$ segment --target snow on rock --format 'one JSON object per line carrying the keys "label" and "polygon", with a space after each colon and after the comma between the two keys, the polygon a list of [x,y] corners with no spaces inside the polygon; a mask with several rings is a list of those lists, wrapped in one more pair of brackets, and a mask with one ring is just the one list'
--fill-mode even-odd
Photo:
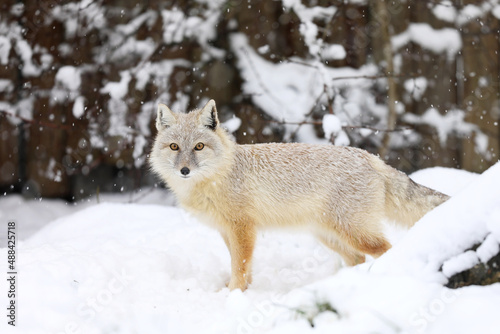
{"label": "snow on rock", "polygon": [[464,271],[471,268],[479,263],[479,258],[475,251],[470,250],[451,258],[443,263],[442,270],[443,274],[448,278],[456,274]]}
{"label": "snow on rock", "polygon": [[500,163],[497,163],[456,194],[452,198],[424,216],[409,232],[404,239],[376,261],[370,270],[398,273],[412,274],[425,280],[444,283],[447,279],[438,271],[442,264],[447,260],[469,249],[477,243],[481,243],[491,231],[487,224],[493,218],[491,215],[495,208],[500,207],[500,187],[492,187],[492,185],[500,184]]}
{"label": "snow on rock", "polygon": [[458,52],[462,49],[462,41],[459,32],[455,29],[451,28],[433,29],[428,23],[411,23],[406,30],[398,35],[392,37],[392,45],[395,50],[399,49],[411,42],[415,43],[423,48],[431,51],[437,54],[446,52],[450,59]]}
{"label": "snow on rock", "polygon": [[487,226],[488,228],[492,233],[495,237],[498,242],[500,243],[500,224],[497,223],[500,222],[500,208],[496,208],[491,214],[491,220],[487,222]]}
{"label": "snow on rock", "polygon": [[[487,236],[483,243],[477,248],[476,252],[477,256],[482,263],[487,263],[489,260],[500,252],[500,238],[497,238],[494,233]],[[498,219],[497,222],[500,222]],[[490,221],[494,221],[493,219]]]}

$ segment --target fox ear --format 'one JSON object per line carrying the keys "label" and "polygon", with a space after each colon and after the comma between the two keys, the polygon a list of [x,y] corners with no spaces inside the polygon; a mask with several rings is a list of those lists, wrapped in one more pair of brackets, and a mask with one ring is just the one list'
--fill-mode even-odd
{"label": "fox ear", "polygon": [[219,126],[219,122],[216,107],[215,102],[212,98],[210,101],[208,101],[206,105],[201,109],[199,119],[201,124],[206,127],[214,131],[215,131],[218,126]]}
{"label": "fox ear", "polygon": [[175,114],[164,104],[159,103],[157,111],[156,127],[158,131],[162,130],[170,126],[174,125],[177,121]]}

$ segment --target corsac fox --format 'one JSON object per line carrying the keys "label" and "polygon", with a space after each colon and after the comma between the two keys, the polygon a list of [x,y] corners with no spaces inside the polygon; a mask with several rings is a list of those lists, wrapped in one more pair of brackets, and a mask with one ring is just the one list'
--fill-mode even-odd
{"label": "corsac fox", "polygon": [[165,105],[159,103],[156,124],[158,132],[150,157],[151,169],[162,178],[175,194],[181,206],[219,231],[229,250],[231,258],[231,276],[228,289],[246,289],[251,280],[252,255],[258,229],[270,227],[307,227],[321,242],[341,255],[347,265],[355,265],[365,261],[365,253],[377,257],[387,251],[391,246],[382,233],[384,218],[410,227],[430,210],[447,200],[448,196],[413,182],[403,173],[387,165],[377,157],[359,148],[303,144],[299,143],[238,145],[220,125],[214,100],[210,100],[203,108],[194,110],[186,114],[173,112]]}

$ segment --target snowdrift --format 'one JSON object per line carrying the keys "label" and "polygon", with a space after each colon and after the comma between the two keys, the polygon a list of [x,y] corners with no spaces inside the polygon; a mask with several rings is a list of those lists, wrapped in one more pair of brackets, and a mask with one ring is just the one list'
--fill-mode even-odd
{"label": "snowdrift", "polygon": [[[278,232],[268,232],[259,235],[254,262],[254,282],[246,292],[230,291],[224,286],[230,276],[229,253],[217,232],[201,224],[178,208],[156,205],[107,203],[92,206],[54,221],[18,246],[18,317],[16,329],[6,325],[6,320],[0,325],[2,333],[307,333],[497,333],[500,325],[500,284],[485,286],[472,286],[454,290],[443,287],[448,277],[479,262],[484,262],[497,253],[500,240],[500,163],[480,176],[447,169],[431,169],[414,175],[415,180],[453,195],[452,199],[423,217],[391,250],[378,259],[353,268],[343,268],[338,256],[307,235]],[[2,280],[1,291],[7,291],[6,281]],[[1,268],[7,273],[6,261],[2,261]],[[2,248],[0,257],[6,258],[6,249]],[[476,244],[481,244],[475,251],[469,250]]]}

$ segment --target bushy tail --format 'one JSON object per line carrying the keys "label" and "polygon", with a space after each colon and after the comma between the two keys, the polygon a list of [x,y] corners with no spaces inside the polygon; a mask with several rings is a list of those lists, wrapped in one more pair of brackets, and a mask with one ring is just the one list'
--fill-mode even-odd
{"label": "bushy tail", "polygon": [[410,179],[407,175],[383,163],[380,159],[376,158],[377,162],[374,162],[374,167],[383,177],[385,181],[385,206],[387,218],[401,224],[411,227],[428,212],[437,206],[449,199],[449,196],[419,184]]}

